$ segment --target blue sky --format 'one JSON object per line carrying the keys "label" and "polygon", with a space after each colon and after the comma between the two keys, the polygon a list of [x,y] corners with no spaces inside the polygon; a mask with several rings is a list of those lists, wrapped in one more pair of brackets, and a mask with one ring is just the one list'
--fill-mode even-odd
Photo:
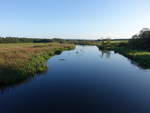
{"label": "blue sky", "polygon": [[97,39],[101,37],[106,36],[114,38],[128,38],[143,28],[150,28],[150,0],[0,0],[0,36],[9,36],[28,37],[51,38],[56,37],[63,38],[67,38],[74,39],[72,38],[85,39]]}

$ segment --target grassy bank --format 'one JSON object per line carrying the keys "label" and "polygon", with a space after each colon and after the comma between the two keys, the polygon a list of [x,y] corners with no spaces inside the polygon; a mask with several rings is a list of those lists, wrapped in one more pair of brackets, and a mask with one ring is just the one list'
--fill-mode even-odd
{"label": "grassy bank", "polygon": [[118,48],[120,47],[116,47],[115,49],[114,47],[114,51],[119,53],[134,61],[142,68],[146,69],[150,69],[150,52],[149,51],[141,50],[133,50],[128,48],[122,47]]}
{"label": "grassy bank", "polygon": [[61,51],[66,50],[73,49],[74,47],[74,45],[73,44],[69,44],[51,43],[20,43],[16,44],[0,44],[0,87],[18,82],[19,82],[28,78],[37,73],[44,72],[47,68],[46,61],[53,55],[61,53]]}
{"label": "grassy bank", "polygon": [[111,43],[108,45],[104,45],[106,46],[99,45],[98,47],[99,49],[108,50],[112,50],[123,55],[133,61],[139,66],[144,69],[150,69],[150,51],[142,50],[129,49],[126,45],[128,43]]}

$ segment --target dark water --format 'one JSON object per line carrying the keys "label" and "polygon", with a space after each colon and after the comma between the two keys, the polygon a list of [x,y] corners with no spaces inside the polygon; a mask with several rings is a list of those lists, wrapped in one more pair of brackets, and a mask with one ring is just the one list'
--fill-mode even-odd
{"label": "dark water", "polygon": [[120,55],[113,52],[106,52],[99,51],[97,47],[93,46],[77,46],[75,50],[63,52],[61,55],[55,56],[48,61],[49,70],[45,74],[39,75],[35,77],[31,80],[27,82],[14,87],[3,90],[1,90],[0,99],[0,113],[150,113],[150,70],[143,70],[134,65],[126,58]]}

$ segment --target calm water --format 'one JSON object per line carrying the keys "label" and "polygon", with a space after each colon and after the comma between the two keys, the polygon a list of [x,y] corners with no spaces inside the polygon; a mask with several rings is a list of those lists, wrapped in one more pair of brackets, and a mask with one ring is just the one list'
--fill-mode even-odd
{"label": "calm water", "polygon": [[77,46],[75,50],[69,51],[64,52],[60,55],[52,57],[48,62],[48,70],[46,73],[36,76],[31,80],[25,83],[0,91],[0,113],[150,113],[150,70],[143,70],[139,68],[135,65],[131,63],[131,61],[124,57],[120,55],[113,52],[105,52],[99,51],[97,47],[93,46]]}

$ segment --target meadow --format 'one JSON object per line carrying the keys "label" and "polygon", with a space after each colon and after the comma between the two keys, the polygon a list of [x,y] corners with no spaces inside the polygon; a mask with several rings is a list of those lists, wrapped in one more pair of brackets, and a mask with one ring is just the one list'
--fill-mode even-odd
{"label": "meadow", "polygon": [[0,86],[12,84],[26,79],[37,73],[43,72],[47,70],[47,68],[46,61],[52,56],[56,54],[60,54],[63,50],[69,50],[74,48],[75,46],[72,44],[62,43],[64,44],[56,43],[12,43],[10,44],[0,44]]}

